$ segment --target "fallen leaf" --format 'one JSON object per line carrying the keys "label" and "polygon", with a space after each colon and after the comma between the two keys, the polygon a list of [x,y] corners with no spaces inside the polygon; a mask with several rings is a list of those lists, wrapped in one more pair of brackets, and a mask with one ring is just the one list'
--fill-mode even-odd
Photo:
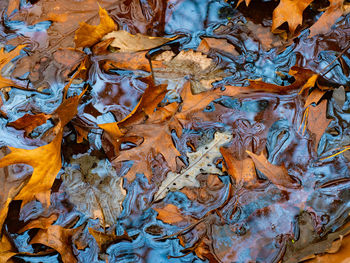
{"label": "fallen leaf", "polygon": [[101,40],[106,40],[111,38],[115,38],[109,46],[116,48],[116,51],[121,52],[135,52],[153,49],[154,48],[166,43],[174,39],[174,38],[153,37],[140,34],[133,35],[123,30],[117,30],[119,31],[114,31],[107,34]]}
{"label": "fallen leaf", "polygon": [[10,0],[8,5],[7,12],[7,16],[10,16],[12,14],[14,10],[19,9],[20,1],[21,0]]}
{"label": "fallen leaf", "polygon": [[293,34],[297,27],[302,24],[303,16],[303,12],[309,5],[314,0],[280,0],[280,2],[278,6],[273,10],[272,29],[271,27],[272,32],[275,32],[278,27],[284,23],[287,22],[289,27],[290,32]]}
{"label": "fallen leaf", "polygon": [[327,110],[327,100],[323,100],[321,103],[316,106],[315,107],[310,105],[309,107],[309,111],[307,123],[307,129],[315,136],[314,143],[315,147],[315,151],[317,151],[319,141],[324,133],[326,129],[331,121],[329,118],[328,120],[326,116]]}
{"label": "fallen leaf", "polygon": [[6,263],[12,257],[17,254],[17,253],[6,235],[2,235],[1,237],[0,246],[0,262]]}
{"label": "fallen leaf", "polygon": [[132,238],[128,235],[126,231],[120,236],[115,235],[115,230],[111,230],[106,233],[101,232],[96,230],[92,228],[89,228],[89,233],[93,236],[97,243],[100,250],[100,253],[105,253],[108,247],[113,244],[123,241],[127,241],[132,242]]}
{"label": "fallen leaf", "polygon": [[316,103],[317,104],[327,91],[325,90],[321,90],[317,88],[315,88],[308,96],[305,102],[304,107],[305,108],[306,108],[310,105],[314,103]]}
{"label": "fallen leaf", "polygon": [[205,37],[204,39],[203,37],[196,51],[199,52],[205,53],[206,54],[212,49],[229,54],[235,56],[239,55],[239,54],[233,45],[230,43],[225,39],[221,39],[211,38]]}
{"label": "fallen leaf", "polygon": [[50,227],[58,218],[58,216],[57,214],[53,214],[48,217],[40,217],[36,219],[31,221],[25,226],[18,231],[18,233],[22,233],[30,229],[34,229],[37,228],[42,229],[46,229]]}
{"label": "fallen leaf", "polygon": [[215,162],[217,158],[221,157],[220,148],[223,145],[227,143],[232,139],[232,135],[225,133],[216,132],[213,140],[209,143],[198,148],[196,152],[187,153],[189,163],[188,167],[182,169],[180,173],[168,172],[166,179],[162,181],[162,183],[157,192],[154,196],[154,201],[160,200],[164,198],[168,192],[173,191],[179,190],[186,186],[195,186],[199,187],[199,184],[195,177],[201,173],[222,174],[222,171],[216,167]]}
{"label": "fallen leaf", "polygon": [[47,120],[52,117],[51,116],[50,114],[39,113],[34,115],[29,114],[25,114],[24,116],[20,118],[15,121],[9,123],[8,126],[13,127],[19,130],[24,129],[25,131],[25,135],[27,136],[37,127],[47,122]]}
{"label": "fallen leaf", "polygon": [[299,92],[300,95],[304,90],[308,90],[313,87],[314,87],[317,79],[319,75],[317,74],[313,74],[315,75],[312,75],[302,87]]}
{"label": "fallen leaf", "polygon": [[73,263],[78,262],[73,252],[72,244],[72,240],[73,236],[81,230],[81,228],[67,229],[61,226],[57,225],[50,225],[49,227],[44,229],[40,229],[34,237],[30,242],[30,244],[42,244],[46,246],[50,247],[56,250],[61,256],[64,263]]}
{"label": "fallen leaf", "polygon": [[[19,55],[21,50],[26,46],[24,45],[19,45],[13,50],[7,53],[4,52],[4,48],[3,47],[0,51],[0,72],[1,72],[6,64],[7,64],[13,59]],[[16,83],[9,79],[2,77],[1,73],[0,75],[0,89],[7,87],[11,87],[12,86],[22,88],[24,87],[22,87],[16,84]]]}
{"label": "fallen leaf", "polygon": [[310,37],[312,37],[319,34],[323,34],[328,32],[333,24],[335,23],[337,19],[343,15],[343,0],[329,0],[330,5],[317,21],[310,28]]}
{"label": "fallen leaf", "polygon": [[251,158],[247,158],[242,160],[237,160],[227,148],[222,147],[221,146],[220,151],[225,161],[227,167],[227,171],[235,180],[237,185],[253,185],[256,183],[257,179],[255,168],[254,164]]}
{"label": "fallen leaf", "polygon": [[81,23],[79,28],[76,30],[74,39],[75,45],[77,48],[82,47],[89,47],[95,44],[101,40],[105,35],[112,31],[116,28],[116,25],[111,17],[109,16],[107,11],[101,7],[99,7],[99,10],[100,24],[96,26],[88,24],[84,22]]}
{"label": "fallen leaf", "polygon": [[263,173],[271,182],[277,186],[281,186],[287,188],[295,188],[296,184],[295,186],[293,179],[288,175],[288,172],[284,165],[280,166],[277,166],[272,164],[268,161],[263,153],[262,152],[259,156],[249,151],[246,151],[247,153],[252,159],[257,169]]}
{"label": "fallen leaf", "polygon": [[248,7],[251,1],[252,0],[239,0],[237,3],[236,7],[237,7],[244,1],[247,7]]}
{"label": "fallen leaf", "polygon": [[345,91],[344,86],[340,86],[340,87],[334,90],[332,96],[336,103],[339,107],[341,109],[342,109],[345,103],[346,99],[346,95]]}
{"label": "fallen leaf", "polygon": [[104,227],[114,225],[118,217],[122,211],[122,204],[126,196],[126,192],[123,187],[123,178],[116,176],[116,171],[107,160],[103,159],[101,160],[94,156],[87,154],[81,154],[69,162],[71,166],[66,168],[62,177],[64,184],[64,188],[68,196],[69,201],[75,205],[76,209],[83,213],[91,218],[97,218],[100,220],[100,224]]}
{"label": "fallen leaf", "polygon": [[172,204],[167,204],[165,207],[161,208],[153,208],[154,210],[158,212],[157,218],[165,223],[170,224],[178,224],[182,222],[187,222],[188,220],[188,218],[184,217],[176,206]]}

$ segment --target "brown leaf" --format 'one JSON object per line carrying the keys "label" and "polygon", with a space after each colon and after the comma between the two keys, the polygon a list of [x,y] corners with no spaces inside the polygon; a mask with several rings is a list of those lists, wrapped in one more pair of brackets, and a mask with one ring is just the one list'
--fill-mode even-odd
{"label": "brown leaf", "polygon": [[39,218],[29,222],[29,223],[18,231],[18,233],[22,233],[30,229],[38,228],[41,229],[46,229],[48,228],[57,220],[58,216],[57,214],[53,214],[48,217],[39,217]]}
{"label": "brown leaf", "polygon": [[0,243],[0,262],[4,263],[8,262],[8,260],[12,257],[17,254],[14,248],[6,235],[2,235]]}
{"label": "brown leaf", "polygon": [[97,243],[100,250],[100,252],[105,253],[106,249],[112,244],[117,243],[123,241],[128,241],[132,242],[132,238],[128,235],[126,231],[125,231],[123,235],[119,236],[116,235],[114,230],[112,230],[106,233],[101,232],[96,230],[92,228],[89,228],[89,233],[93,236]]}
{"label": "brown leaf", "polygon": [[75,36],[74,40],[76,48],[81,47],[89,47],[93,45],[101,40],[103,36],[112,31],[116,28],[116,25],[113,20],[108,14],[108,12],[104,9],[100,7],[99,6],[99,10],[100,24],[96,26],[87,24],[88,23],[82,22],[80,25],[79,29],[75,31]]}
{"label": "brown leaf", "polygon": [[20,1],[21,0],[10,0],[8,5],[7,12],[7,16],[10,16],[12,14],[14,10],[19,9]]}
{"label": "brown leaf", "polygon": [[280,2],[278,6],[274,9],[273,14],[273,21],[271,30],[274,32],[281,25],[286,22],[288,23],[289,29],[292,34],[293,34],[297,27],[302,24],[303,16],[303,12],[309,5],[314,0],[280,0]]}
{"label": "brown leaf", "polygon": [[329,118],[328,120],[326,116],[327,108],[327,100],[323,100],[319,105],[315,106],[316,107],[310,105],[309,107],[309,111],[307,125],[308,130],[315,136],[315,151],[317,151],[319,141],[324,133],[326,129],[331,121]]}
{"label": "brown leaf", "polygon": [[309,106],[313,103],[315,103],[317,104],[327,91],[325,90],[321,90],[317,88],[316,88],[309,94],[305,102],[304,106],[305,108]]}
{"label": "brown leaf", "polygon": [[158,212],[157,218],[165,223],[170,224],[178,224],[182,222],[186,222],[189,220],[181,214],[181,212],[175,205],[171,204],[167,204],[165,207],[161,208],[154,208],[154,210]]}
{"label": "brown leaf", "polygon": [[24,129],[25,131],[25,135],[27,136],[37,127],[45,123],[50,117],[51,119],[51,115],[49,114],[39,113],[41,114],[30,115],[32,114],[26,114],[22,117],[18,119],[15,121],[9,123],[8,126],[13,127],[19,130]]}
{"label": "brown leaf", "polygon": [[206,37],[204,38],[203,38],[199,45],[197,49],[197,52],[207,53],[212,49],[213,49],[235,56],[239,55],[239,54],[235,48],[234,45],[230,44],[226,39],[222,39],[210,38]]}
{"label": "brown leaf", "polygon": [[251,158],[247,158],[242,160],[237,160],[230,152],[230,150],[224,147],[220,147],[220,151],[225,161],[226,165],[227,172],[235,179],[237,185],[238,184],[242,184],[253,185],[256,183],[257,179],[254,164]]}
{"label": "brown leaf", "polygon": [[289,177],[288,172],[284,166],[285,165],[279,166],[277,166],[272,164],[268,161],[263,153],[262,152],[259,156],[249,151],[246,151],[248,154],[252,159],[257,169],[263,173],[271,182],[277,186],[282,186],[288,188],[294,188],[295,186],[294,182],[290,176]]}
{"label": "brown leaf", "polygon": [[328,32],[333,24],[335,23],[337,19],[343,15],[343,0],[329,0],[330,4],[329,6],[326,10],[321,16],[315,24],[310,27],[310,37],[312,37],[319,34],[323,34]]}
{"label": "brown leaf", "polygon": [[71,229],[67,229],[61,226],[57,225],[52,225],[47,228],[38,230],[38,232],[30,242],[30,244],[42,244],[46,246],[50,247],[56,250],[61,256],[64,263],[73,263],[78,262],[73,252],[72,247],[72,237],[81,230],[81,228]]}

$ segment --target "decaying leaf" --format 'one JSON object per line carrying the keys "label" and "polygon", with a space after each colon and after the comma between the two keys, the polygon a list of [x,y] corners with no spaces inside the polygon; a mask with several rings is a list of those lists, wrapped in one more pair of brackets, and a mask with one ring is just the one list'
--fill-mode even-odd
{"label": "decaying leaf", "polygon": [[180,173],[169,172],[166,179],[162,181],[162,183],[159,189],[155,195],[153,200],[157,201],[164,198],[168,192],[178,190],[186,186],[199,186],[198,182],[195,177],[201,173],[205,173],[222,174],[221,170],[217,168],[215,164],[215,160],[221,156],[220,147],[228,142],[232,139],[232,135],[224,132],[216,132],[214,138],[211,142],[206,145],[199,147],[197,151],[192,153],[187,153],[189,163],[188,167],[182,169]]}
{"label": "decaying leaf", "polygon": [[345,91],[344,86],[340,86],[340,87],[334,90],[332,96],[336,103],[339,107],[341,109],[342,109],[345,103],[346,99],[346,95]]}
{"label": "decaying leaf", "polygon": [[64,263],[73,263],[78,262],[73,252],[72,243],[73,236],[81,230],[81,228],[69,229],[63,227],[59,225],[52,225],[47,228],[38,230],[38,232],[30,242],[30,244],[42,244],[52,248],[56,250],[61,256]]}
{"label": "decaying leaf", "polygon": [[53,214],[48,217],[41,217],[29,222],[29,223],[18,231],[18,233],[22,233],[30,229],[38,228],[41,229],[46,229],[48,228],[57,220],[58,216],[57,214]]}
{"label": "decaying leaf", "polygon": [[102,39],[103,36],[112,31],[116,28],[116,25],[113,20],[108,14],[108,12],[104,9],[100,7],[99,6],[99,10],[100,24],[96,26],[87,24],[88,23],[82,22],[80,25],[79,29],[75,31],[75,36],[74,40],[76,48],[81,47],[89,47],[95,44]]}
{"label": "decaying leaf", "polygon": [[309,113],[307,123],[307,127],[310,132],[315,135],[315,151],[317,151],[318,145],[320,140],[326,129],[331,121],[329,118],[328,120],[326,115],[327,111],[327,100],[323,100],[321,103],[314,107],[315,106],[309,106]]}
{"label": "decaying leaf", "polygon": [[202,40],[196,51],[199,52],[206,54],[211,50],[213,49],[218,51],[221,52],[235,56],[239,55],[239,54],[235,48],[234,45],[230,44],[226,39],[222,39],[210,38],[206,37],[202,39]]}
{"label": "decaying leaf", "polygon": [[302,24],[303,16],[303,12],[309,5],[313,0],[280,0],[280,2],[278,6],[274,9],[273,14],[273,19],[272,28],[271,28],[273,32],[281,25],[286,22],[288,23],[289,29],[292,34],[293,34],[297,27]]}
{"label": "decaying leaf", "polygon": [[263,173],[271,182],[277,186],[280,186],[288,188],[294,188],[295,186],[293,179],[288,175],[288,172],[284,165],[280,166],[277,166],[272,164],[268,161],[263,153],[262,152],[259,156],[249,151],[246,151],[248,154],[252,159],[257,169]]}
{"label": "decaying leaf", "polygon": [[78,210],[92,218],[99,218],[101,226],[106,226],[113,225],[116,221],[122,210],[122,204],[126,195],[126,192],[123,187],[123,178],[117,177],[114,169],[107,160],[99,160],[97,157],[86,154],[78,156],[70,162],[70,167],[65,168],[65,174],[61,176],[63,177],[65,189],[68,195],[70,202],[74,204]]}
{"label": "decaying leaf", "polygon": [[24,129],[25,131],[26,136],[27,136],[37,127],[47,122],[47,120],[52,117],[51,116],[50,114],[39,113],[34,115],[29,114],[25,114],[24,116],[20,118],[15,121],[9,123],[8,126],[13,127],[16,129]]}
{"label": "decaying leaf", "polygon": [[109,33],[104,36],[102,40],[106,40],[111,38],[115,38],[110,44],[110,46],[115,48],[119,52],[136,52],[140,51],[149,50],[156,47],[166,43],[174,39],[174,38],[153,37],[140,34],[133,35],[123,30],[114,31]]}

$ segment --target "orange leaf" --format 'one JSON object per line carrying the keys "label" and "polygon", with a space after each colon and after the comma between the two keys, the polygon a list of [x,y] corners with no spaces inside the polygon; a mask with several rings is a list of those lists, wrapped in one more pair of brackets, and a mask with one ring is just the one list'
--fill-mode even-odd
{"label": "orange leaf", "polygon": [[317,151],[319,141],[324,133],[325,130],[328,126],[331,121],[329,118],[328,120],[326,116],[327,106],[327,100],[323,100],[320,104],[315,107],[311,106],[309,106],[309,112],[307,124],[307,127],[310,132],[315,135],[315,151]]}
{"label": "orange leaf", "polygon": [[96,26],[87,24],[86,22],[81,23],[79,29],[75,32],[75,36],[74,40],[76,48],[81,47],[89,47],[95,44],[101,40],[103,36],[112,31],[116,28],[116,25],[113,20],[108,14],[108,12],[104,9],[100,7],[99,8],[100,24]]}
{"label": "orange leaf", "polygon": [[167,204],[165,207],[161,208],[154,208],[154,210],[158,212],[157,218],[165,223],[170,224],[177,224],[182,222],[186,222],[187,220],[181,213],[180,211],[175,205],[171,204]]}
{"label": "orange leaf", "polygon": [[321,90],[317,88],[310,93],[305,102],[304,107],[305,108],[312,104],[312,103],[316,103],[317,104],[327,91],[325,90]]}
{"label": "orange leaf", "polygon": [[126,240],[131,242],[132,240],[130,236],[128,235],[126,231],[125,231],[123,235],[119,236],[116,235],[114,230],[108,233],[99,232],[99,231],[92,229],[94,228],[89,228],[89,233],[93,236],[97,243],[101,252],[105,252],[106,250],[111,244]]}
{"label": "orange leaf", "polygon": [[280,166],[277,166],[270,163],[263,154],[257,155],[249,151],[246,151],[248,154],[252,159],[257,169],[263,173],[271,182],[277,186],[282,186],[287,188],[291,187],[295,187],[295,186],[291,177],[289,176],[287,171],[284,165]]}
{"label": "orange leaf", "polygon": [[301,25],[302,23],[303,16],[303,12],[309,5],[314,0],[280,0],[280,2],[273,12],[273,17],[272,30],[273,32],[281,25],[286,22],[288,23],[289,29],[292,34],[293,34],[298,25]]}
{"label": "orange leaf", "polygon": [[22,233],[30,229],[38,228],[41,229],[46,229],[48,228],[57,220],[58,216],[57,214],[53,214],[48,217],[41,217],[32,221],[31,221],[25,226],[18,231],[18,233]]}
{"label": "orange leaf", "polygon": [[8,5],[7,12],[7,16],[10,16],[12,14],[14,10],[19,9],[20,1],[21,0],[10,0]]}
{"label": "orange leaf", "polygon": [[6,263],[11,257],[17,254],[10,241],[6,235],[2,235],[0,243],[0,262]]}
{"label": "orange leaf", "polygon": [[30,134],[35,128],[45,123],[50,117],[51,119],[51,115],[42,113],[34,115],[28,114],[26,114],[22,117],[13,122],[11,122],[7,125],[16,129],[24,129],[25,131],[26,136]]}
{"label": "orange leaf", "polygon": [[71,229],[66,229],[61,226],[57,225],[52,225],[45,229],[40,229],[38,232],[30,242],[30,244],[42,244],[46,246],[50,247],[56,250],[61,256],[64,263],[73,263],[78,262],[73,252],[72,247],[72,238],[77,232],[81,231],[81,228]]}

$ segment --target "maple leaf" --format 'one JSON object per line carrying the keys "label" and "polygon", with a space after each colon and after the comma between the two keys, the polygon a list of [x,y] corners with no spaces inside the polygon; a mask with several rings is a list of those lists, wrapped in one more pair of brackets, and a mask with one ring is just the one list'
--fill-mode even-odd
{"label": "maple leaf", "polygon": [[343,0],[329,0],[330,4],[328,8],[326,10],[316,22],[316,23],[311,26],[310,29],[310,37],[312,37],[319,34],[323,34],[328,32],[333,24],[335,23],[337,19],[343,15]]}
{"label": "maple leaf", "polygon": [[[4,52],[4,48],[1,48],[0,53],[0,71],[2,71],[2,70],[6,64],[19,55],[21,50],[26,46],[24,45],[19,45],[13,50],[7,53]],[[23,88],[12,81],[12,80],[2,77],[0,73],[0,89],[5,88],[3,87],[8,87],[12,86],[16,87]]]}
{"label": "maple leaf", "polygon": [[101,40],[103,36],[112,31],[116,28],[116,25],[111,17],[109,16],[107,11],[101,7],[99,7],[99,10],[100,24],[96,26],[87,24],[88,23],[82,22],[79,27],[76,31],[74,40],[76,48],[81,47],[89,47],[95,44]]}
{"label": "maple leaf", "polygon": [[82,227],[77,228],[73,229],[68,229],[63,227],[59,225],[50,225],[49,227],[42,229],[41,228],[30,242],[30,244],[42,244],[46,246],[50,247],[56,250],[61,256],[64,263],[73,263],[78,262],[73,252],[72,245],[72,240],[75,235],[82,230]]}
{"label": "maple leaf", "polygon": [[290,176],[289,177],[288,172],[284,165],[280,166],[277,166],[272,164],[268,161],[263,153],[262,152],[259,156],[249,151],[246,151],[248,154],[252,159],[257,169],[263,173],[271,182],[277,186],[282,186],[288,188],[294,188],[295,186],[294,182]]}
{"label": "maple leaf", "polygon": [[297,27],[298,26],[302,24],[303,16],[303,12],[309,5],[313,0],[280,0],[280,2],[278,6],[274,9],[273,13],[272,26],[271,30],[274,32],[281,25],[286,22],[288,23],[289,29],[292,34],[293,34]]}
{"label": "maple leaf", "polygon": [[140,34],[133,35],[126,31],[122,30],[117,30],[119,31],[114,31],[107,34],[101,39],[104,40],[112,38],[114,39],[109,45],[114,48],[119,52],[136,52],[140,51],[149,50],[162,45],[176,38],[170,38],[156,37],[148,36]]}
{"label": "maple leaf", "polygon": [[319,141],[324,133],[325,130],[328,126],[331,121],[331,120],[326,118],[327,108],[327,100],[323,100],[320,104],[315,107],[314,107],[310,105],[308,109],[309,109],[307,124],[307,127],[310,132],[315,135],[315,151],[317,151]]}
{"label": "maple leaf", "polygon": [[225,133],[216,132],[213,140],[209,143],[198,148],[196,152],[186,154],[189,159],[189,163],[188,167],[182,169],[180,173],[168,172],[166,179],[162,181],[162,183],[154,197],[154,202],[164,198],[169,191],[175,191],[180,189],[186,186],[195,186],[199,187],[199,184],[195,177],[201,173],[222,174],[221,170],[217,168],[214,162],[217,158],[221,157],[220,151],[220,147],[228,142],[232,139],[232,135]]}

